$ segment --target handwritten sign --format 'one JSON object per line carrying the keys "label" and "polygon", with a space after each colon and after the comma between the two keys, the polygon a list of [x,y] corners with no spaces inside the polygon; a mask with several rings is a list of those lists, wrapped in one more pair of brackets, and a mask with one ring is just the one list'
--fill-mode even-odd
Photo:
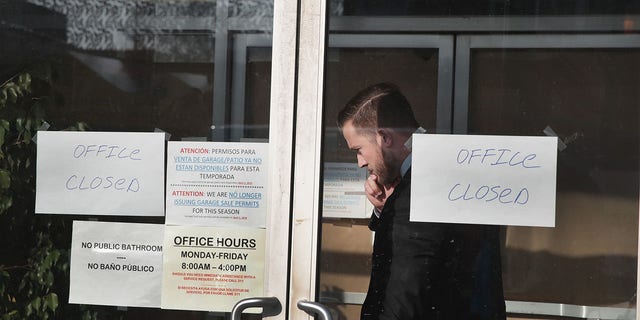
{"label": "handwritten sign", "polygon": [[230,312],[236,303],[244,298],[262,296],[264,289],[265,229],[259,228],[229,228],[182,226],[166,226],[165,232],[162,292],[162,308],[170,309]]}
{"label": "handwritten sign", "polygon": [[169,142],[168,147],[167,174],[166,225],[243,226],[264,227],[267,208],[266,204],[267,160],[268,145],[264,143],[191,142]]}
{"label": "handwritten sign", "polygon": [[469,135],[429,135],[413,135],[411,215],[410,221],[533,226],[555,227],[556,172],[557,162],[557,138],[553,137],[479,136]]}
{"label": "handwritten sign", "polygon": [[163,200],[164,170],[164,133],[80,132],[39,132],[37,150],[36,199],[36,213],[161,216],[164,212]]}
{"label": "handwritten sign", "polygon": [[144,307],[159,307],[161,300],[160,294],[162,275],[162,246],[164,225],[152,224],[118,223],[82,221],[74,221],[73,226],[70,272],[70,292],[69,303],[104,305]]}

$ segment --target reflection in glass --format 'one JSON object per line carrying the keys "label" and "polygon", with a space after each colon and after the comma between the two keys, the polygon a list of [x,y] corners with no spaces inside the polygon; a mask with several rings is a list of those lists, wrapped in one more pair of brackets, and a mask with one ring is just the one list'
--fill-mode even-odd
{"label": "reflection in glass", "polygon": [[386,0],[371,1],[365,0],[337,0],[331,2],[332,14],[337,15],[354,16],[453,16],[470,15],[481,16],[485,15],[490,16],[547,15],[584,15],[627,14],[640,12],[640,5],[634,0],[608,2],[575,0],[567,1],[528,1],[524,0],[512,1],[497,1],[493,0],[471,1],[452,1]]}
{"label": "reflection in glass", "polygon": [[551,128],[562,140],[558,161],[556,228],[507,227],[505,231],[505,245],[503,249],[505,293],[508,299],[599,306],[635,307],[639,197],[638,172],[640,138],[639,115],[640,52],[636,49],[490,50],[472,50],[469,104],[469,134],[542,135]]}
{"label": "reflection in glass", "polygon": [[[354,94],[369,85],[381,82],[391,82],[397,84],[403,91],[413,108],[416,116],[421,125],[431,132],[435,132],[438,76],[438,49],[430,49],[376,48],[372,43],[373,48],[329,48],[326,67],[324,107],[324,141],[323,162],[326,169],[328,165],[351,165],[355,163],[355,154],[348,148],[344,139],[336,126],[337,113]],[[371,248],[373,239],[372,234],[367,225],[372,208],[364,200],[358,212],[351,212],[352,218],[323,218],[320,259],[319,291],[342,300],[344,293],[361,293],[367,291],[371,266]],[[322,301],[335,309],[341,319],[358,319],[360,315],[360,306],[340,303],[331,303],[331,298]]]}
{"label": "reflection in glass", "polygon": [[249,48],[247,53],[246,70],[245,76],[246,80],[244,111],[244,120],[241,126],[244,130],[243,137],[246,139],[255,139],[268,140],[269,134],[269,112],[271,69],[271,48],[257,47]]}
{"label": "reflection in glass", "polygon": [[[214,108],[214,95],[231,87],[226,76],[214,84],[214,75],[227,69],[226,63],[214,68],[214,61],[231,61],[232,50],[220,50],[218,35],[225,39],[229,33],[236,32],[270,34],[274,7],[263,2],[230,1],[222,16],[218,0],[169,1],[121,0],[104,1],[34,0],[0,1],[0,86],[25,70],[35,70],[32,79],[47,77],[51,82],[51,88],[35,80],[33,90],[41,101],[36,103],[46,107],[44,111],[51,130],[62,130],[79,122],[86,123],[86,129],[92,131],[121,131],[148,132],[159,129],[171,134],[171,140],[211,140],[213,119],[221,119],[222,127],[228,126],[228,98]],[[56,272],[39,276],[57,296],[59,306],[50,318],[63,319],[95,318],[106,319],[224,319],[224,314],[144,308],[124,308],[113,306],[81,306],[68,304],[68,250],[71,240],[71,216],[46,217],[33,215],[32,186],[36,172],[25,171],[7,193],[22,195],[16,198],[11,214],[0,214],[0,238],[4,244],[0,250],[1,287],[10,286],[20,279],[35,250],[45,256],[50,249],[62,254],[55,264]],[[163,223],[163,218],[123,217],[101,217],[100,220]],[[20,266],[11,270],[11,282],[5,282],[3,265]],[[265,113],[258,119],[248,118],[266,128]],[[261,106],[268,118],[268,98]],[[269,87],[259,88],[268,97]],[[217,28],[219,20],[224,20],[223,29]]]}

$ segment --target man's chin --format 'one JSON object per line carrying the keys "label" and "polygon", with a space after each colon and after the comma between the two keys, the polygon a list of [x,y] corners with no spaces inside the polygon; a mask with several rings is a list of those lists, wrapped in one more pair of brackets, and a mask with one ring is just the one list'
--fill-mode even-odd
{"label": "man's chin", "polygon": [[379,183],[385,186],[388,186],[389,184],[389,180],[387,176],[381,175],[377,175]]}
{"label": "man's chin", "polygon": [[395,178],[391,179],[389,177],[391,176],[387,175],[378,175],[377,174],[379,183],[383,184],[384,186],[388,186],[395,185],[401,180],[401,176],[400,175],[396,175]]}

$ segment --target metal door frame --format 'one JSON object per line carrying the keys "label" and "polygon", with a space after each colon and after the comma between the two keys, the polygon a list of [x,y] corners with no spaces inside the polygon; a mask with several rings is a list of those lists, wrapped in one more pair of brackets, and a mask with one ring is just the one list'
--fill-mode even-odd
{"label": "metal door frame", "polygon": [[[393,34],[370,34],[364,35],[346,34],[329,35],[329,48],[416,48],[427,49],[431,48],[438,49],[438,68],[437,113],[436,129],[438,133],[450,133],[452,120],[453,64],[453,35],[415,35]],[[231,141],[239,141],[244,138],[243,128],[245,109],[246,66],[249,48],[264,47],[271,47],[272,36],[263,34],[237,34],[232,37],[233,47],[231,102],[230,137]]]}

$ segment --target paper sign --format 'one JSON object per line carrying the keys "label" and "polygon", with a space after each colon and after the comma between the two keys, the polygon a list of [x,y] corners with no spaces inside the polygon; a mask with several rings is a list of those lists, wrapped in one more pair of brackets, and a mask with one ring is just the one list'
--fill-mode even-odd
{"label": "paper sign", "polygon": [[164,225],[79,221],[74,221],[73,226],[70,275],[70,288],[69,303],[142,307],[160,307],[160,294],[162,274],[162,249]]}
{"label": "paper sign", "polygon": [[237,226],[265,227],[266,207],[267,159],[268,145],[264,143],[191,142],[169,142],[168,147],[167,174],[166,225]]}
{"label": "paper sign", "polygon": [[366,205],[367,201],[364,190],[364,184],[367,177],[367,173],[366,169],[360,168],[354,163],[336,163],[326,162],[324,166],[323,212],[322,213],[323,217],[344,218],[365,218],[369,216],[371,212]]}
{"label": "paper sign", "polygon": [[44,131],[38,133],[35,213],[76,214],[158,216],[164,215],[164,133],[81,132],[50,132]]}
{"label": "paper sign", "polygon": [[555,227],[556,172],[557,164],[557,137],[532,137],[422,134],[413,136],[411,209],[410,221],[533,226]]}
{"label": "paper sign", "polygon": [[162,308],[173,309],[230,312],[235,304],[242,299],[262,296],[264,285],[264,269],[265,229],[257,228],[229,228],[182,226],[165,226],[165,244],[162,291]]}

